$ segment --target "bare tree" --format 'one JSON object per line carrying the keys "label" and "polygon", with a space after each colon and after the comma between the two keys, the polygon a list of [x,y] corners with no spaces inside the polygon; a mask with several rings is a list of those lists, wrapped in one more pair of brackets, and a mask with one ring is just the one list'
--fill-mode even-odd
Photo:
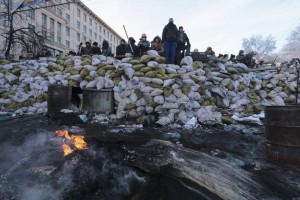
{"label": "bare tree", "polygon": [[242,41],[242,45],[243,49],[247,52],[251,52],[254,51],[258,53],[259,54],[267,54],[269,55],[273,53],[276,48],[276,41],[272,35],[265,37],[261,34],[257,34],[259,35],[252,35],[249,39],[247,38],[243,38]]}
{"label": "bare tree", "polygon": [[37,45],[36,50],[40,49],[44,44],[42,36],[32,27],[25,27],[28,23],[28,12],[16,12],[12,10],[13,6],[15,6],[11,0],[0,0],[1,9],[0,10],[0,17],[5,28],[0,35],[6,41],[4,46],[5,52],[5,56],[8,57],[11,51],[12,47],[23,47],[27,52],[31,52],[30,44]]}
{"label": "bare tree", "polygon": [[293,58],[299,58],[300,56],[300,25],[299,25],[290,33],[287,39],[287,41],[285,45],[283,47],[280,52],[284,60],[290,60]]}

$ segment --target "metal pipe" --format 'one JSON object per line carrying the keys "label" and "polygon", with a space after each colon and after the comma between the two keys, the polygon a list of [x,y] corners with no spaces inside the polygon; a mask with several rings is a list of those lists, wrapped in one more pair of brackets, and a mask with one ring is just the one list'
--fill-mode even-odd
{"label": "metal pipe", "polygon": [[127,40],[129,44],[131,51],[134,57],[134,54],[133,49],[129,40],[127,32],[125,26],[123,25],[124,30],[127,38]]}

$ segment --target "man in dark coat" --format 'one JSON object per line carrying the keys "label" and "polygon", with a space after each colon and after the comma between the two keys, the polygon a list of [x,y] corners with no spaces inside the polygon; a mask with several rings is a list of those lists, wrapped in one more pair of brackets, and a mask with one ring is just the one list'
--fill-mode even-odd
{"label": "man in dark coat", "polygon": [[104,40],[102,43],[102,55],[107,56],[112,56],[112,55],[111,46],[110,48],[109,44],[107,40]]}
{"label": "man in dark coat", "polygon": [[126,49],[126,43],[124,39],[123,40],[122,38],[120,43],[116,48],[116,56],[114,56],[118,59],[121,59],[125,57]]}
{"label": "man in dark coat", "polygon": [[246,63],[246,59],[244,53],[244,51],[242,50],[240,50],[238,55],[236,56],[236,60],[238,63],[242,63],[246,65],[248,65]]}
{"label": "man in dark coat", "polygon": [[101,53],[100,47],[98,47],[98,43],[96,42],[94,42],[92,47],[92,51],[93,53],[92,54],[96,55],[100,55]]}
{"label": "man in dark coat", "polygon": [[174,23],[174,22],[173,18],[169,18],[169,23],[164,27],[162,35],[162,41],[164,45],[164,54],[166,61],[166,63],[174,63],[176,54],[176,50],[178,38],[178,31],[177,27]]}
{"label": "man in dark coat", "polygon": [[[80,55],[89,55],[93,54],[92,48],[90,42],[86,42],[85,44],[87,45],[85,47],[81,47]],[[82,44],[83,43],[80,43],[80,47]]]}
{"label": "man in dark coat", "polygon": [[138,53],[138,48],[135,44],[136,41],[135,40],[133,37],[130,37],[128,38],[129,42],[128,40],[128,45],[126,47],[126,53],[131,53],[134,57],[138,57],[139,51]]}
{"label": "man in dark coat", "polygon": [[180,26],[179,29],[178,37],[178,41],[176,51],[176,64],[180,64],[181,59],[185,56],[185,50],[187,50],[187,53],[190,53],[190,47],[191,45],[189,39],[187,35],[184,31],[182,26]]}

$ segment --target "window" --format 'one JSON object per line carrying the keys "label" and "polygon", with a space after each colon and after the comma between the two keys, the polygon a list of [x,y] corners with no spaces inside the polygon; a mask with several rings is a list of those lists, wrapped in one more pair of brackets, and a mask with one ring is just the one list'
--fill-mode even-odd
{"label": "window", "polygon": [[57,36],[57,43],[60,44],[61,44],[61,37],[59,36]]}
{"label": "window", "polygon": [[47,28],[47,15],[43,14],[42,15],[42,26],[46,28]]}
{"label": "window", "polygon": [[70,10],[70,4],[68,3],[69,4],[64,4],[64,7],[69,10]]}
{"label": "window", "polygon": [[86,25],[83,25],[83,32],[86,33],[87,31],[87,29]]}
{"label": "window", "polygon": [[28,24],[29,32],[32,33],[35,31],[35,26],[31,24]]}
{"label": "window", "polygon": [[103,28],[104,37],[106,33],[106,32],[105,28],[104,30]]}
{"label": "window", "polygon": [[80,30],[80,21],[77,21],[77,29]]}
{"label": "window", "polygon": [[9,25],[9,15],[7,14],[5,14],[3,22],[3,26],[6,27],[10,26]]}
{"label": "window", "polygon": [[87,20],[87,16],[88,15],[84,14],[84,19],[85,23]]}
{"label": "window", "polygon": [[96,41],[97,37],[97,33],[94,33],[94,38]]}
{"label": "window", "polygon": [[35,10],[29,10],[28,13],[29,18],[34,19],[35,19]]}
{"label": "window", "polygon": [[80,35],[81,34],[77,33],[77,41],[80,42]]}
{"label": "window", "polygon": [[61,17],[62,15],[62,10],[59,8],[57,8],[56,13],[56,15]]}
{"label": "window", "polygon": [[102,28],[99,24],[99,31],[101,34]]}
{"label": "window", "polygon": [[34,43],[30,41],[29,40],[28,45],[29,53],[34,53],[35,51],[35,47],[36,47]]}
{"label": "window", "polygon": [[81,17],[81,13],[80,9],[77,8],[77,17],[81,18],[79,17]]}
{"label": "window", "polygon": [[50,33],[50,41],[53,42],[54,42],[54,33]]}
{"label": "window", "polygon": [[93,19],[89,18],[89,25],[92,26],[92,20]]}
{"label": "window", "polygon": [[89,36],[92,37],[92,30],[90,28],[89,32]]}
{"label": "window", "polygon": [[97,31],[97,23],[95,21],[95,28]]}
{"label": "window", "polygon": [[86,37],[83,37],[83,42],[86,42],[87,41]]}
{"label": "window", "polygon": [[70,41],[66,40],[66,45],[69,49],[70,47]]}
{"label": "window", "polygon": [[70,28],[68,27],[66,27],[66,36],[70,36]]}
{"label": "window", "polygon": [[66,19],[67,23],[70,23],[70,15],[66,13]]}
{"label": "window", "polygon": [[50,31],[54,31],[54,19],[52,18],[50,18]]}
{"label": "window", "polygon": [[47,31],[43,29],[42,32],[42,37],[45,39],[47,39]]}
{"label": "window", "polygon": [[60,35],[61,35],[61,28],[62,26],[60,22],[57,22],[57,34]]}

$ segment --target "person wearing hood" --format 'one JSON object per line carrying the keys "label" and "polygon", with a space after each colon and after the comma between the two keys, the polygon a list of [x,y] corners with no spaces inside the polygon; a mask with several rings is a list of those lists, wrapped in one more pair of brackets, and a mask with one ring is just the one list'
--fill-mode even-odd
{"label": "person wearing hood", "polygon": [[159,54],[159,55],[163,55],[163,47],[162,42],[160,36],[156,36],[153,40],[152,42],[151,40],[151,48],[152,50],[156,50]]}
{"label": "person wearing hood", "polygon": [[138,57],[138,48],[135,44],[136,41],[135,40],[133,37],[129,37],[128,40],[129,40],[127,45],[126,46],[126,53],[131,53],[134,57]]}
{"label": "person wearing hood", "polygon": [[116,57],[117,59],[121,59],[125,57],[126,49],[126,41],[123,39],[121,39],[120,43],[116,48]]}
{"label": "person wearing hood", "polygon": [[174,63],[176,54],[176,50],[178,38],[178,29],[174,22],[173,18],[171,18],[170,17],[169,22],[164,28],[162,34],[162,40],[164,47],[164,54],[166,61],[166,63]]}
{"label": "person wearing hood", "polygon": [[215,52],[212,50],[212,47],[207,47],[206,51],[205,52],[206,55],[211,56],[215,56]]}
{"label": "person wearing hood", "polygon": [[187,54],[191,53],[190,52],[190,49],[191,45],[189,39],[182,26],[179,27],[178,41],[176,51],[176,64],[179,64],[181,60],[185,55],[185,49]]}
{"label": "person wearing hood", "polygon": [[92,50],[92,54],[96,55],[100,55],[101,54],[101,50],[100,47],[99,47],[97,42],[93,42]]}
{"label": "person wearing hood", "polygon": [[110,48],[109,44],[107,40],[104,40],[102,43],[102,55],[107,56],[112,56],[112,55],[111,46]]}
{"label": "person wearing hood", "polygon": [[138,44],[138,46],[137,44],[138,48],[139,56],[141,56],[147,53],[147,52],[150,48],[150,43],[147,39],[147,36],[144,32],[141,37],[141,39]]}
{"label": "person wearing hood", "polygon": [[244,50],[240,50],[238,55],[236,56],[236,60],[238,63],[242,63],[246,65],[246,59],[244,54]]}

